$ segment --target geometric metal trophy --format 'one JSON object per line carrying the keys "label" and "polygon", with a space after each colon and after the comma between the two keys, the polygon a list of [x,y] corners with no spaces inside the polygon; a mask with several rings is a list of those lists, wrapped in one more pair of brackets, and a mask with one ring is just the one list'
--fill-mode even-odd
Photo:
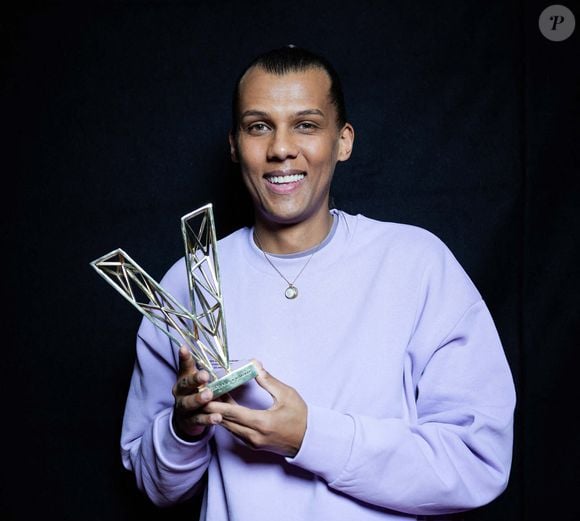
{"label": "geometric metal trophy", "polygon": [[149,275],[122,249],[117,249],[91,262],[91,266],[111,285],[147,318],[178,345],[184,345],[188,347],[199,369],[205,369],[210,374],[210,382],[203,387],[212,390],[215,399],[257,376],[257,370],[252,361],[233,370],[229,357],[223,301],[220,282],[215,227],[212,205],[208,204],[181,217],[181,228],[185,249],[185,258],[189,295],[189,310],[181,304]]}

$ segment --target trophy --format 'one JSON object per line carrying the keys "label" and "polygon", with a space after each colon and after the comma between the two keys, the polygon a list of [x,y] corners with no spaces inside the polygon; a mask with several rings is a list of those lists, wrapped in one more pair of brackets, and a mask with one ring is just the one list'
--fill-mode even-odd
{"label": "trophy", "polygon": [[246,363],[234,369],[229,358],[223,302],[220,283],[215,227],[212,204],[208,204],[181,217],[181,227],[185,250],[185,260],[189,293],[189,310],[165,290],[122,249],[117,249],[91,262],[91,266],[112,286],[148,319],[179,346],[184,345],[188,347],[195,361],[197,368],[207,370],[211,380],[199,390],[210,388],[215,399],[257,376],[257,369],[253,362]]}

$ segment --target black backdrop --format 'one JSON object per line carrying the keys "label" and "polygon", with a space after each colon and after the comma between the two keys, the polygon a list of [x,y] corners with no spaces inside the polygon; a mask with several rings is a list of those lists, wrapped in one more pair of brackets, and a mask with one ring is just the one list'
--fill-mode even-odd
{"label": "black backdrop", "polygon": [[[247,210],[236,170],[229,164],[226,140],[231,87],[240,68],[259,51],[293,42],[329,56],[343,78],[350,118],[357,132],[353,158],[337,170],[334,187],[335,205],[350,212],[427,227],[447,243],[478,286],[493,313],[517,383],[518,401],[514,464],[508,490],[495,502],[466,516],[473,520],[578,519],[578,448],[575,367],[578,338],[578,246],[579,30],[564,42],[549,42],[538,31],[538,15],[549,3],[536,1],[352,2],[297,0],[293,2],[15,2],[2,12],[3,231],[4,328],[2,395],[4,402],[1,519],[24,520],[47,516],[63,520],[195,519],[196,503],[159,511],[137,492],[130,475],[121,469],[118,442],[124,400],[134,357],[134,335],[141,317],[89,268],[90,260],[121,246],[157,279],[181,253],[180,215],[213,200],[220,237],[242,224]],[[579,19],[579,3],[566,2]]]}

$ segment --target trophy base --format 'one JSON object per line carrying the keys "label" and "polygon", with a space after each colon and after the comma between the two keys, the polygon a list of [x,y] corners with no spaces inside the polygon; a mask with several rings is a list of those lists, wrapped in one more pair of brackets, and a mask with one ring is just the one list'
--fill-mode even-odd
{"label": "trophy base", "polygon": [[225,394],[254,378],[259,374],[253,362],[250,362],[221,377],[218,379],[208,383],[204,387],[212,390],[214,399]]}

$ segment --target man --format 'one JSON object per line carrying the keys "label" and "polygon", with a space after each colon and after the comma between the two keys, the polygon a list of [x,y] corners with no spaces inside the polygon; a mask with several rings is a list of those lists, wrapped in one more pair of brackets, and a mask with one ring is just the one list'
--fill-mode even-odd
{"label": "man", "polygon": [[[173,344],[147,320],[142,323],[138,337],[137,360],[128,398],[122,437],[123,464],[134,471],[139,485],[157,505],[171,504],[192,496],[207,471],[201,519],[215,520],[398,519],[466,510],[489,502],[505,489],[510,469],[514,399],[513,381],[491,316],[476,289],[447,248],[433,235],[417,227],[381,222],[329,209],[329,191],[335,165],[350,158],[355,132],[347,120],[339,79],[327,60],[291,46],[261,55],[245,70],[236,87],[230,143],[232,160],[237,161],[255,209],[255,226],[239,230],[218,243],[231,358],[261,360],[260,376],[223,399],[213,400],[209,390],[197,391],[209,379],[206,371],[197,371],[188,351]],[[161,285],[186,304],[188,298],[185,265],[181,259],[166,274]]]}

